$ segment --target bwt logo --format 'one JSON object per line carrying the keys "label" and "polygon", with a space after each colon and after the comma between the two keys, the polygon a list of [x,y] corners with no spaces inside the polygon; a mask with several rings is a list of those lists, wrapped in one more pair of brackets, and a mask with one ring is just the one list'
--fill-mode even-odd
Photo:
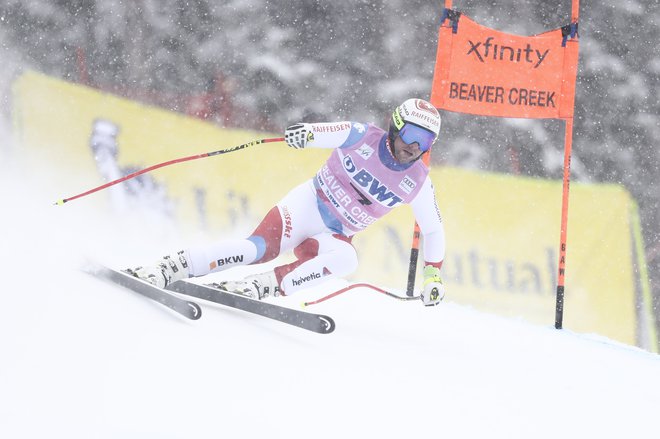
{"label": "bwt logo", "polygon": [[364,169],[357,170],[357,168],[350,156],[345,156],[343,160],[343,164],[346,171],[357,184],[368,191],[369,194],[381,204],[388,207],[393,207],[403,200],[393,192],[384,184],[383,184],[366,170]]}
{"label": "bwt logo", "polygon": [[516,48],[509,46],[494,44],[490,43],[495,37],[489,37],[483,42],[475,42],[468,40],[470,47],[466,55],[474,54],[480,62],[485,63],[484,59],[491,58],[494,60],[516,62],[521,62],[534,63],[534,68],[538,68],[546,58],[551,49],[547,49],[542,53],[538,50],[533,48],[529,43],[523,48]]}

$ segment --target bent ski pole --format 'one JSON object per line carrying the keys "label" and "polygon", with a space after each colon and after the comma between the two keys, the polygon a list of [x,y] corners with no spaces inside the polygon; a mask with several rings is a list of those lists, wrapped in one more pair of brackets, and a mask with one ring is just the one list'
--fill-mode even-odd
{"label": "bent ski pole", "polygon": [[383,294],[387,295],[387,296],[401,301],[405,301],[418,300],[420,296],[400,296],[370,284],[364,283],[356,283],[344,288],[337,291],[314,301],[309,302],[305,302],[301,305],[304,307],[311,305],[317,304],[337,296],[343,293],[355,288],[362,287],[369,288]]}
{"label": "bent ski pole", "polygon": [[114,185],[133,178],[159,168],[187,161],[228,153],[247,148],[251,146],[255,146],[259,144],[284,141],[284,138],[268,138],[253,141],[229,148],[176,159],[164,162],[151,166],[91,189],[87,191],[71,197],[62,199],[54,203],[56,205],[61,205],[65,203],[88,195],[107,188]]}

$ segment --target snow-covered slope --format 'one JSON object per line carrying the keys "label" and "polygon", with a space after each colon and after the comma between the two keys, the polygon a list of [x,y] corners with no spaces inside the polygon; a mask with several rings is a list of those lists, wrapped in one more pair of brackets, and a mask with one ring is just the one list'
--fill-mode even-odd
{"label": "snow-covered slope", "polygon": [[[204,304],[204,316],[198,322],[187,321],[144,298],[81,273],[77,267],[85,256],[99,257],[119,266],[148,262],[173,245],[159,226],[89,212],[83,203],[55,207],[51,202],[63,195],[32,173],[9,172],[5,167],[1,181],[3,207],[0,219],[2,283],[0,320],[0,438],[333,438],[346,437],[401,438],[582,438],[657,438],[660,432],[655,416],[660,412],[660,356],[591,335],[576,334],[489,315],[451,303],[451,292],[443,305],[426,309],[418,303],[399,302],[368,290],[355,290],[316,306],[314,310],[333,316],[338,326],[332,335],[319,335],[227,308]],[[279,300],[291,307],[331,291],[326,289]]]}

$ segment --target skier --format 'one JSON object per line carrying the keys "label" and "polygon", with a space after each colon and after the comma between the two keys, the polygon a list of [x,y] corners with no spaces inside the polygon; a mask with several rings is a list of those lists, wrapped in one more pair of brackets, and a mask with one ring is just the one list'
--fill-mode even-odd
{"label": "skier", "polygon": [[357,253],[351,242],[354,234],[364,229],[398,205],[409,202],[423,235],[425,267],[422,301],[427,306],[436,305],[443,299],[445,292],[440,273],[445,251],[444,229],[427,167],[420,158],[429,150],[438,137],[441,121],[439,113],[429,102],[419,99],[408,99],[393,111],[388,133],[375,125],[352,122],[320,123],[298,123],[285,129],[285,142],[292,148],[333,148],[329,158],[314,177],[291,190],[264,218],[251,235],[245,239],[225,241],[180,251],[162,258],[153,266],[126,270],[133,275],[162,288],[179,279],[202,276],[236,266],[269,262],[287,250],[293,249],[296,260],[292,263],[279,266],[269,272],[248,276],[244,280],[220,282],[221,288],[259,300],[269,296],[290,295],[301,289],[317,285],[332,277],[342,277],[356,270],[358,263]]}

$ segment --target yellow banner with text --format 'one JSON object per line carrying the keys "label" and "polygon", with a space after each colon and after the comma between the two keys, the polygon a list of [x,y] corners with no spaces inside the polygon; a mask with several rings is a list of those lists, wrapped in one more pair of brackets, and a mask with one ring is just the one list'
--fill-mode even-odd
{"label": "yellow banner with text", "polygon": [[[448,168],[431,170],[447,233],[447,254],[443,268],[448,300],[490,312],[551,326],[554,321],[561,195],[561,182],[516,177]],[[58,195],[68,196],[151,165],[180,157],[226,148],[269,136],[263,133],[228,129],[35,73],[26,73],[14,83],[14,124],[24,160],[46,162],[62,176],[52,178]],[[282,144],[259,145],[237,152],[167,167],[93,195],[95,202],[109,204],[113,209],[128,208],[136,201],[174,219],[180,227],[207,232],[210,237],[225,234],[238,237],[250,233],[264,215],[289,189],[314,175],[328,155],[328,150],[293,150]],[[593,332],[633,345],[637,340],[635,276],[632,257],[631,212],[633,202],[622,186],[572,184],[569,218],[564,328],[579,332]],[[405,287],[412,234],[413,218],[410,208],[403,206],[354,238],[361,266],[351,278],[401,290]]]}

